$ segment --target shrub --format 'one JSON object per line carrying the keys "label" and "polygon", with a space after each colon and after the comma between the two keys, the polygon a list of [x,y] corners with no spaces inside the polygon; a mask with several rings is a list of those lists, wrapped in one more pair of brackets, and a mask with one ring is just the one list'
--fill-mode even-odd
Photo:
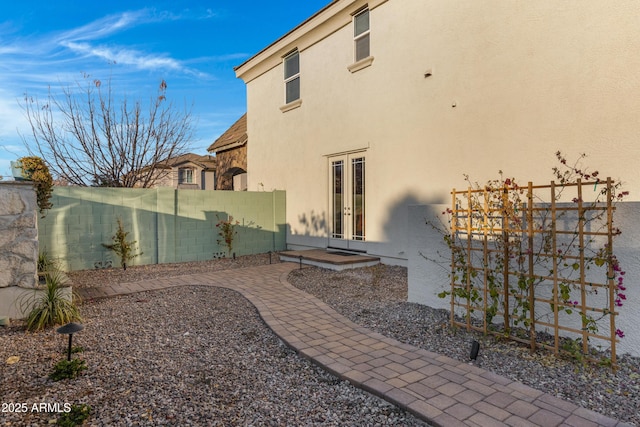
{"label": "shrub", "polygon": [[62,360],[58,362],[55,366],[53,372],[49,376],[50,379],[54,381],[59,381],[65,379],[73,379],[77,377],[82,371],[87,370],[87,366],[85,361],[81,359],[73,359],[71,360]]}
{"label": "shrub", "polygon": [[59,271],[60,269],[57,260],[50,257],[50,256],[46,249],[43,249],[38,256],[37,267],[38,273],[43,273],[55,271]]}
{"label": "shrub", "polygon": [[44,161],[40,157],[34,156],[28,156],[17,159],[22,169],[22,174],[25,180],[33,181],[35,185],[37,194],[37,201],[40,213],[44,216],[44,212],[52,207],[50,200],[53,190],[53,180],[48,167]]}
{"label": "shrub", "polygon": [[79,405],[71,405],[71,409],[70,412],[62,414],[58,420],[57,425],[64,427],[72,427],[79,426],[83,424],[85,420],[89,418],[91,411],[91,406],[84,404]]}
{"label": "shrub", "polygon": [[218,218],[219,220],[215,227],[219,229],[218,234],[221,237],[216,241],[219,245],[224,244],[227,248],[227,252],[230,257],[233,247],[233,243],[237,232],[235,228],[239,223],[238,221],[234,221],[232,215],[226,220],[222,220]]}
{"label": "shrub", "polygon": [[144,253],[141,252],[134,255],[135,250],[134,246],[138,241],[128,241],[127,238],[129,232],[125,230],[121,219],[119,217],[117,220],[118,225],[118,229],[112,239],[114,243],[112,244],[102,244],[102,246],[115,252],[120,257],[122,269],[126,270],[127,264],[128,261]]}
{"label": "shrub", "polygon": [[23,303],[29,304],[33,302],[33,299],[37,299],[27,318],[27,330],[32,331],[42,330],[47,327],[59,324],[64,324],[81,319],[79,310],[73,301],[76,297],[73,293],[71,301],[66,297],[64,291],[67,281],[66,277],[59,271],[45,273],[45,285],[44,292],[39,298],[36,293],[34,296]]}
{"label": "shrub", "polygon": [[[50,273],[58,272],[62,273],[59,263],[58,259],[51,258],[46,249],[39,252],[37,263],[37,269],[39,285],[46,285],[46,275]],[[64,276],[60,274],[62,280],[64,280]],[[66,279],[65,282],[66,285]]]}

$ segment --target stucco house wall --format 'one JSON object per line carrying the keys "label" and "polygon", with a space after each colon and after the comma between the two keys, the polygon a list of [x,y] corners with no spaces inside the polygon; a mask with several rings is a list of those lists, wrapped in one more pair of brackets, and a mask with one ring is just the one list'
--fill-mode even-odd
{"label": "stucco house wall", "polygon": [[[479,183],[497,177],[500,170],[523,181],[545,184],[552,180],[551,168],[558,165],[554,153],[560,149],[572,160],[587,152],[586,166],[623,182],[632,202],[618,207],[616,225],[624,231],[613,247],[627,272],[626,283],[638,283],[639,249],[636,228],[640,190],[640,148],[636,142],[640,127],[636,117],[640,111],[640,86],[636,73],[640,60],[635,53],[640,46],[640,39],[633,19],[636,3],[623,0],[613,9],[599,1],[529,2],[512,5],[501,2],[394,0],[369,2],[372,65],[353,73],[347,68],[353,64],[353,27],[351,14],[359,10],[366,2],[336,1],[235,70],[247,84],[248,132],[253,144],[248,156],[250,190],[259,185],[288,190],[287,239],[289,247],[328,246],[330,239],[329,162],[330,156],[348,152],[365,153],[367,169],[366,250],[390,262],[409,266],[409,301],[449,309],[448,302],[435,296],[448,286],[447,270],[424,259],[423,254],[437,259],[437,251],[448,251],[441,238],[424,223],[428,217],[449,207],[451,188],[466,188],[463,173]],[[627,336],[618,345],[618,353],[640,354],[638,323],[638,291],[629,286],[627,300],[615,323]],[[297,47],[300,54],[301,104],[296,108],[284,109],[283,57]]]}
{"label": "stucco house wall", "polygon": [[[547,183],[552,179],[551,168],[557,164],[554,153],[561,149],[571,159],[587,152],[587,165],[624,182],[634,201],[640,196],[640,146],[636,142],[640,129],[640,75],[639,37],[635,20],[636,1],[620,1],[615,8],[598,0],[543,1],[506,4],[500,1],[340,0],[330,5],[235,69],[237,75],[247,83],[248,131],[253,146],[248,151],[248,189],[282,189],[288,192],[288,243],[290,247],[327,246],[330,229],[329,206],[329,156],[349,152],[362,152],[366,157],[366,250],[392,263],[406,265],[409,230],[407,226],[408,205],[449,202],[451,188],[465,188],[463,173],[480,182],[496,177],[499,170],[527,181]],[[353,13],[369,4],[372,65],[353,73],[347,68],[353,64]],[[283,56],[297,48],[300,54],[301,105],[284,112]]]}
{"label": "stucco house wall", "polygon": [[[215,184],[216,160],[212,157],[189,153],[171,159],[158,165],[154,172],[155,176],[155,180],[154,185],[149,188],[171,187],[175,189],[179,188],[186,189],[215,190]],[[187,169],[191,171],[192,176],[191,183],[181,182],[180,177],[181,169]]]}

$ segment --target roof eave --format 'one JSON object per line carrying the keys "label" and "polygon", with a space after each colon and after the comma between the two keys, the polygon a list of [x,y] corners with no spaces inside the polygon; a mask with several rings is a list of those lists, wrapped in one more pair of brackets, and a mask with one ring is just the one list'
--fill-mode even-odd
{"label": "roof eave", "polygon": [[209,152],[215,154],[219,152],[226,151],[231,149],[240,147],[246,144],[248,139],[246,136],[242,139],[216,148],[210,147]]}
{"label": "roof eave", "polygon": [[282,58],[292,50],[296,49],[301,52],[312,46],[351,23],[353,14],[364,7],[368,7],[371,11],[389,0],[333,0],[333,1],[299,25],[240,65],[234,68],[237,78],[241,78],[246,84],[282,63]]}
{"label": "roof eave", "polygon": [[295,32],[306,25],[327,10],[332,6],[342,0],[333,0],[317,12],[295,27],[248,59],[241,64],[237,66],[233,67],[233,69],[236,73],[236,77],[241,77],[238,73],[240,69],[244,67],[258,57],[280,43],[282,41],[286,39]]}

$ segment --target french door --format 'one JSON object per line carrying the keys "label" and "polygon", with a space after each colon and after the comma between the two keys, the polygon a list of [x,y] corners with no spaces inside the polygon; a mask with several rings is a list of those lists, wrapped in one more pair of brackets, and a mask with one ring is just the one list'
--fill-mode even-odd
{"label": "french door", "polygon": [[354,153],[329,158],[329,199],[330,223],[329,246],[344,249],[365,250],[365,224],[366,202],[365,191],[366,174],[364,153]]}

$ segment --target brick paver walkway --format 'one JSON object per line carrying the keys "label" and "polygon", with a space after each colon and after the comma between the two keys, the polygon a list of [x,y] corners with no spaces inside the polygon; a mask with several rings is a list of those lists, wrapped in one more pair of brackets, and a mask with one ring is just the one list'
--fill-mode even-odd
{"label": "brick paver walkway", "polygon": [[294,287],[287,282],[287,274],[297,266],[291,262],[270,265],[161,279],[96,288],[81,289],[80,294],[85,299],[97,298],[186,285],[202,285],[228,288],[240,292],[256,307],[265,323],[287,344],[299,353],[339,377],[412,413],[419,418],[436,425],[447,426],[574,426],[578,427],[628,425],[472,365],[402,343],[357,325],[338,313],[318,299]]}

